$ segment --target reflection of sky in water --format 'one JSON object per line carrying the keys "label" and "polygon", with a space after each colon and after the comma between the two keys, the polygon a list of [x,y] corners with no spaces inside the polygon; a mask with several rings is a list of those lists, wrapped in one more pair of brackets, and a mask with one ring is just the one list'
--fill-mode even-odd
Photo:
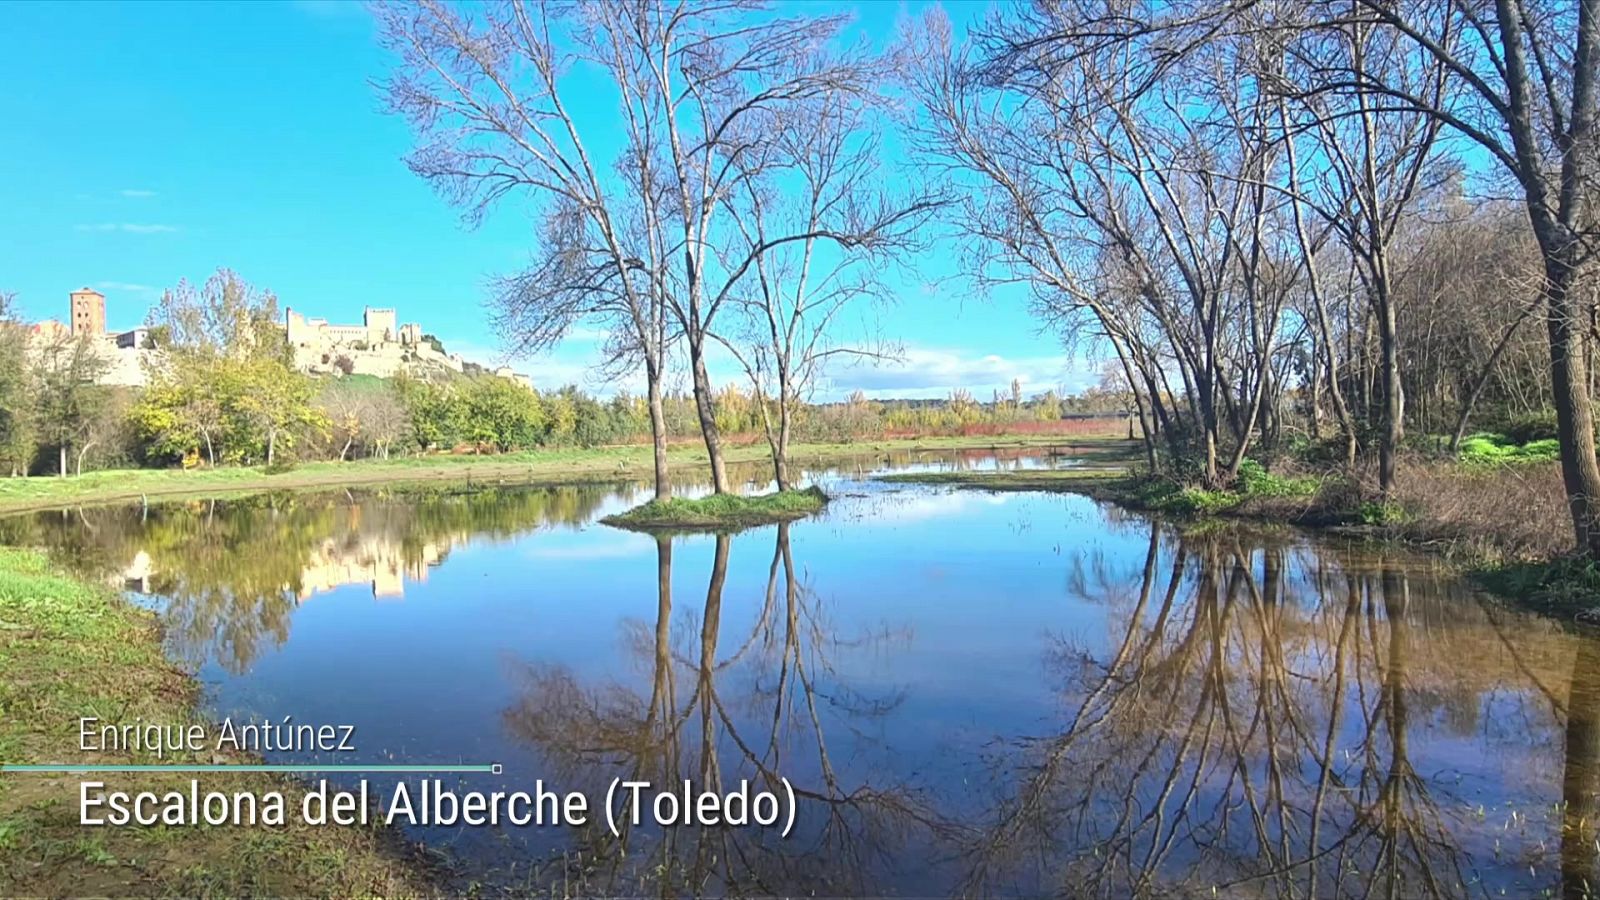
{"label": "reflection of sky in water", "polygon": [[[1393,601],[1360,552],[1299,538],[1162,534],[1151,559],[1151,523],[1070,495],[977,492],[876,483],[833,470],[810,476],[838,498],[823,514],[787,528],[802,603],[801,650],[831,766],[842,785],[913,788],[927,805],[965,830],[987,828],[1076,719],[1085,736],[1061,750],[1062,770],[1040,795],[1061,830],[973,892],[1031,893],[1070,877],[1118,893],[1093,864],[1096,844],[1125,838],[1135,858],[1153,847],[1149,833],[1118,826],[1117,791],[1134,785],[1142,813],[1181,797],[1187,781],[1163,799],[1159,772],[1204,769],[1187,816],[1172,815],[1160,872],[1188,889],[1275,866],[1237,810],[1262,798],[1225,784],[1247,772],[1257,791],[1279,792],[1301,843],[1319,786],[1316,754],[1331,746],[1339,800],[1324,800],[1326,828],[1353,827],[1355,807],[1380,818],[1385,797],[1426,815],[1442,866],[1467,860],[1461,884],[1525,890],[1555,884],[1558,833],[1551,809],[1561,799],[1564,705],[1576,642],[1547,625],[1481,605],[1462,587],[1407,562]],[[507,714],[528,704],[537,675],[558,672],[601,702],[650,697],[658,575],[657,540],[593,523],[649,496],[643,488],[598,492],[558,520],[503,523],[494,536],[440,528],[427,566],[404,575],[403,597],[375,597],[375,584],[356,580],[307,596],[290,612],[286,640],[265,639],[243,667],[207,662],[201,670],[219,712],[356,725],[361,761],[503,762],[507,776],[471,782],[478,789],[554,781],[548,751],[512,734]],[[787,631],[764,615],[780,529],[766,526],[730,539],[716,635],[717,750],[727,778],[749,777],[740,744],[768,744],[777,679],[794,675],[772,643]],[[672,645],[678,702],[690,702],[717,539],[690,535],[672,541]],[[956,891],[960,854],[943,838],[919,833],[903,839],[863,884],[912,893]],[[566,847],[563,833],[517,834],[512,844],[487,829],[428,834],[483,867]],[[783,773],[806,785],[823,778],[809,707],[796,701],[777,740]],[[371,501],[332,519],[355,533],[380,521],[385,508]],[[1410,776],[1388,783],[1393,731],[1404,736]],[[1349,864],[1368,865],[1380,839],[1348,840]],[[1181,542],[1190,562],[1167,603],[1169,576]],[[1230,703],[1206,701],[1208,678],[1224,678]],[[330,535],[336,552],[371,553],[368,544]],[[1206,607],[1195,599],[1206,584],[1232,602]],[[1268,721],[1274,723],[1280,769],[1270,767]],[[1350,884],[1319,881],[1312,893],[1351,892]],[[1508,803],[1535,817],[1506,828]],[[1240,771],[1218,761],[1229,747],[1244,754]],[[796,847],[820,833],[820,820],[806,822]],[[1088,822],[1069,827],[1071,808],[1093,810]],[[401,529],[389,536],[398,544],[430,537]],[[1215,633],[1227,635],[1220,658],[1207,647]],[[1268,894],[1288,883],[1266,878],[1255,883]],[[1336,696],[1334,673],[1349,673]]]}

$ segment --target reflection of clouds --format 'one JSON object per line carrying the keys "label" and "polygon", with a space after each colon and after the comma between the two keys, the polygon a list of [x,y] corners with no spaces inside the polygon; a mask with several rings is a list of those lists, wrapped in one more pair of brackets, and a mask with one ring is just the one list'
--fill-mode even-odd
{"label": "reflection of clouds", "polygon": [[583,542],[570,544],[547,541],[536,541],[526,549],[525,556],[533,559],[579,561],[636,557],[654,551],[654,544],[644,541],[622,539],[601,541],[592,539],[598,532],[590,530],[582,533]]}
{"label": "reflection of clouds", "polygon": [[858,509],[852,510],[853,514],[881,523],[911,523],[952,516],[977,509],[1005,505],[1012,497],[996,493],[956,490],[935,493],[920,489],[890,491],[875,495]]}

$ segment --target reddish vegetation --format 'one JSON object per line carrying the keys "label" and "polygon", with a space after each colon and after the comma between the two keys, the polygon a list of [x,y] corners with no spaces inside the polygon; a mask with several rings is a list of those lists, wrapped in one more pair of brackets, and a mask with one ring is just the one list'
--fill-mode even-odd
{"label": "reddish vegetation", "polygon": [[[879,433],[854,435],[854,440],[863,442],[879,440],[913,440],[932,437],[1070,436],[1081,437],[1127,437],[1127,422],[1121,416],[1039,421],[1025,420],[1009,423],[974,423],[954,428],[918,429],[884,429]],[[720,434],[721,444],[731,447],[764,444],[767,439],[759,430]],[[673,435],[668,442],[673,447],[704,446],[700,435]],[[646,436],[630,442],[636,444],[649,443]],[[825,438],[816,438],[825,442],[832,442]],[[469,444],[465,452],[472,452]]]}
{"label": "reddish vegetation", "polygon": [[1094,418],[1046,420],[1025,420],[1008,423],[972,423],[953,429],[939,429],[931,431],[908,429],[887,429],[883,435],[883,439],[910,439],[929,436],[964,436],[1042,435],[1085,436],[1118,436],[1127,434],[1127,423],[1122,417],[1098,417]]}

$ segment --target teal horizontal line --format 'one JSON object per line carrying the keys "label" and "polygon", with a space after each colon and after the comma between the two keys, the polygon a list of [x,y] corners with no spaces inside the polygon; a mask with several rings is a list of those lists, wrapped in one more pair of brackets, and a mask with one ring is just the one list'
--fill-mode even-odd
{"label": "teal horizontal line", "polygon": [[492,773],[494,767],[489,764],[455,765],[367,765],[351,764],[307,765],[285,764],[169,764],[100,765],[47,764],[0,764],[0,771],[48,773],[87,773],[104,772],[119,773],[153,771],[172,772],[377,772],[444,773]]}

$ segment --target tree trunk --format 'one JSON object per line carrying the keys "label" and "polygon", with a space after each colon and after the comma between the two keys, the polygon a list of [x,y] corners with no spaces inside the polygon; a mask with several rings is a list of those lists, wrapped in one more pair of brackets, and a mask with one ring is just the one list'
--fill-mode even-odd
{"label": "tree trunk", "polygon": [[[1112,341],[1113,348],[1116,352],[1136,408],[1141,430],[1141,437],[1150,474],[1155,475],[1160,470],[1160,461],[1156,446],[1157,435],[1147,419],[1146,405],[1139,388],[1140,380],[1144,381],[1151,394],[1151,404],[1159,410],[1159,400],[1153,379],[1130,359],[1131,352],[1125,352],[1120,342]],[[1125,410],[1129,415],[1129,440],[1133,439],[1133,410]]]}
{"label": "tree trunk", "polygon": [[1594,423],[1588,387],[1587,361],[1582,352],[1579,323],[1570,290],[1573,277],[1573,267],[1547,255],[1544,290],[1551,361],[1552,389],[1560,441],[1562,474],[1573,522],[1576,547],[1591,557],[1600,557],[1600,469],[1595,456]]}
{"label": "tree trunk", "polygon": [[774,462],[778,491],[788,491],[791,487],[787,463],[787,458],[791,427],[791,414],[787,388],[780,386],[779,422]]}
{"label": "tree trunk", "polygon": [[774,478],[780,492],[788,489],[787,452],[789,428],[789,416],[787,379],[780,366],[779,379],[779,426],[775,432],[766,399],[759,382],[752,377],[754,402],[760,413],[763,433],[769,445],[769,454],[773,463]]}
{"label": "tree trunk", "polygon": [[88,451],[95,445],[96,441],[91,440],[81,447],[77,455],[75,475],[81,476],[83,464]]}
{"label": "tree trunk", "polygon": [[1404,432],[1404,393],[1399,366],[1398,339],[1393,299],[1385,287],[1380,289],[1378,316],[1380,334],[1382,370],[1381,374],[1383,402],[1382,417],[1384,426],[1380,442],[1379,478],[1381,494],[1387,499],[1395,488],[1397,457]]}
{"label": "tree trunk", "polygon": [[1321,443],[1321,420],[1322,416],[1321,401],[1322,367],[1317,360],[1320,348],[1314,337],[1312,343],[1310,380],[1310,405],[1309,414],[1310,435],[1313,443]]}
{"label": "tree trunk", "polygon": [[265,464],[269,467],[274,463],[275,441],[276,434],[275,430],[269,430]]}
{"label": "tree trunk", "polygon": [[652,436],[655,489],[655,499],[662,500],[670,498],[672,492],[667,463],[667,438],[659,371],[652,365],[647,365],[647,383],[648,409]]}
{"label": "tree trunk", "polygon": [[58,477],[62,478],[66,477],[67,471],[67,451],[65,441],[58,448]]}
{"label": "tree trunk", "polygon": [[672,603],[671,590],[672,553],[671,537],[664,535],[656,535],[658,562],[658,607],[654,638],[654,659],[652,685],[652,695],[646,721],[646,734],[650,731],[648,726],[653,722],[666,719],[670,690],[671,655],[670,650],[670,627]]}
{"label": "tree trunk", "polygon": [[721,494],[729,493],[726,471],[719,436],[711,387],[705,366],[703,342],[691,340],[690,349],[692,376],[697,413],[712,472],[713,488],[714,493]]}

